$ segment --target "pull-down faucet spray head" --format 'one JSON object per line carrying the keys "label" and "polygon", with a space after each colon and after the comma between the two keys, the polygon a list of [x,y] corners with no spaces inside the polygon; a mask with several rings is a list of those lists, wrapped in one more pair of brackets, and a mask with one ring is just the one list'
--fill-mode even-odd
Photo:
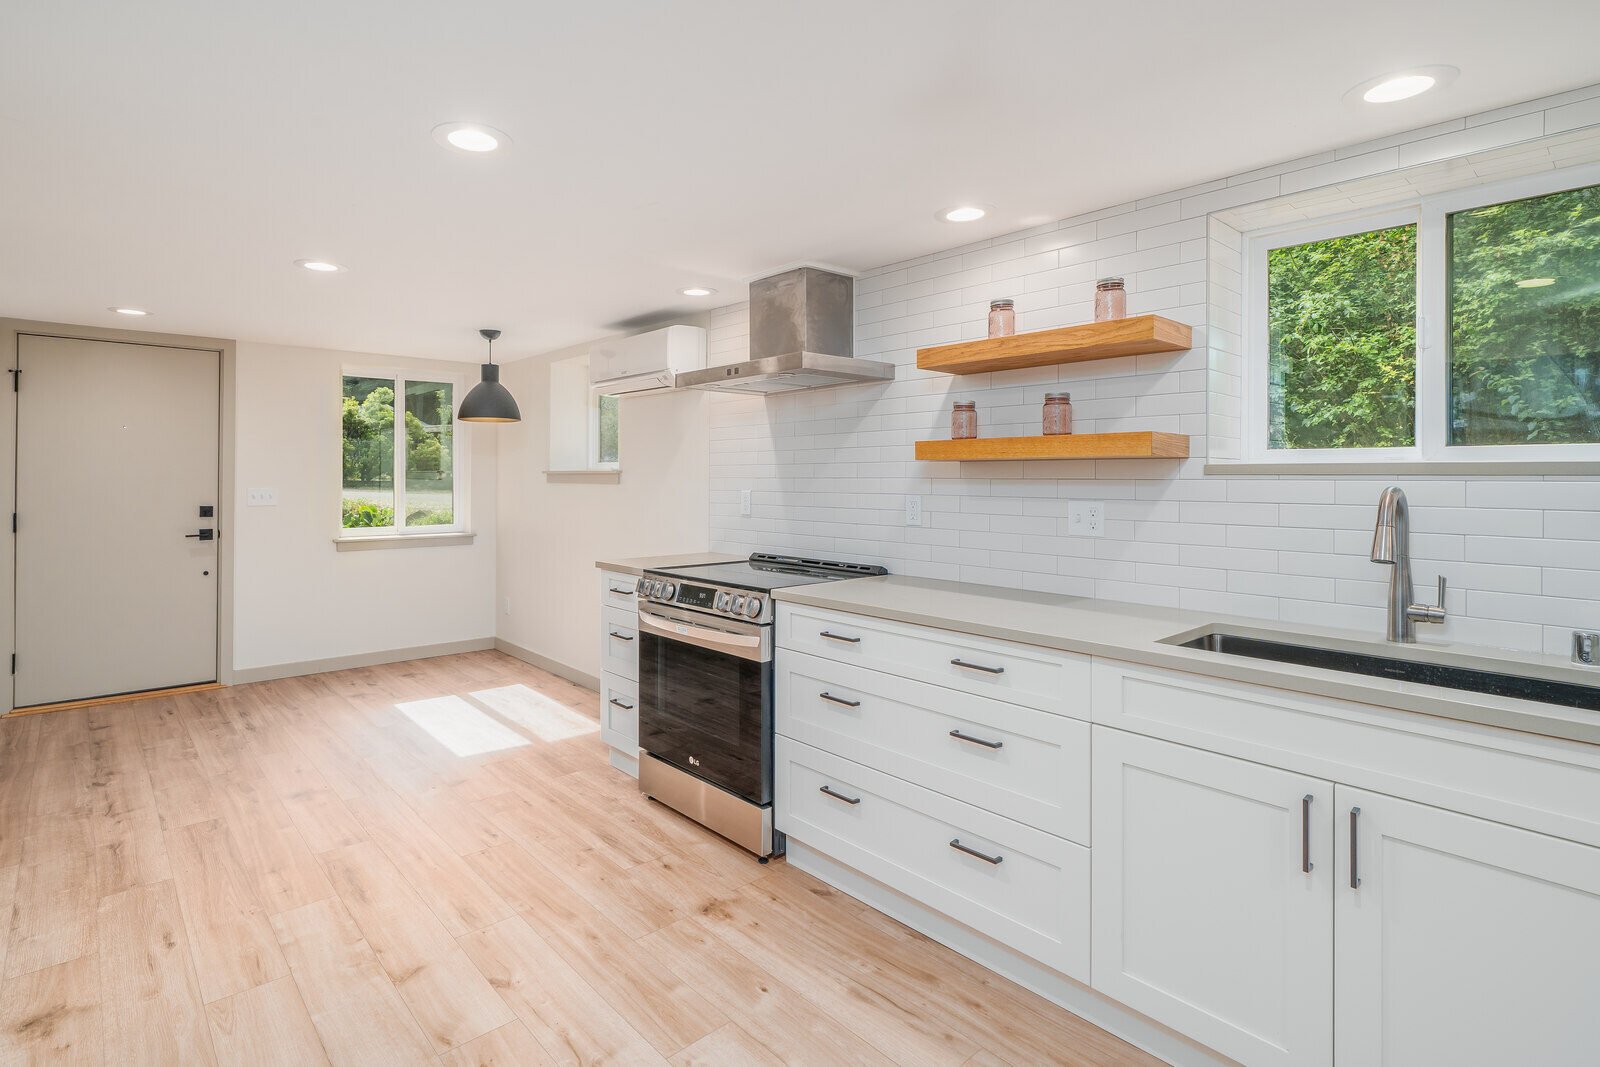
{"label": "pull-down faucet spray head", "polygon": [[1370,558],[1375,563],[1395,565],[1399,563],[1404,547],[1401,543],[1405,521],[1405,498],[1399,487],[1389,487],[1384,490],[1380,497]]}

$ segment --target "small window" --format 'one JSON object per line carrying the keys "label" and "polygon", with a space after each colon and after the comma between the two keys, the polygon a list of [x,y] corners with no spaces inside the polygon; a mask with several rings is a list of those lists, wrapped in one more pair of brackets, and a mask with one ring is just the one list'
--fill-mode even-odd
{"label": "small window", "polygon": [[618,397],[595,393],[591,386],[588,355],[578,355],[550,364],[549,474],[613,473],[620,469],[620,406]]}
{"label": "small window", "polygon": [[1415,444],[1417,226],[1403,224],[1268,250],[1268,447],[1272,449],[1333,449],[1406,447]]}
{"label": "small window", "polygon": [[613,466],[619,463],[618,397],[599,394],[596,398],[596,411],[593,453],[596,466]]}
{"label": "small window", "polygon": [[461,510],[458,492],[458,462],[453,435],[454,383],[434,380],[410,380],[403,377],[347,374],[343,378],[342,409],[342,478],[341,529],[348,531],[395,532],[411,528],[460,529]]}
{"label": "small window", "polygon": [[1450,425],[1451,445],[1593,444],[1600,441],[1600,185],[1463,211],[1447,216]]}

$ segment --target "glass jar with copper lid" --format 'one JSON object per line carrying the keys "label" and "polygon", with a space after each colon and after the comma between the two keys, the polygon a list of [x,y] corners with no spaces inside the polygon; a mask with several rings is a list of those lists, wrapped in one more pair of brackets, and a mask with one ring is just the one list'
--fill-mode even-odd
{"label": "glass jar with copper lid", "polygon": [[1120,277],[1106,277],[1097,281],[1094,303],[1094,313],[1095,321],[1106,321],[1124,318],[1126,314],[1126,293],[1124,279]]}

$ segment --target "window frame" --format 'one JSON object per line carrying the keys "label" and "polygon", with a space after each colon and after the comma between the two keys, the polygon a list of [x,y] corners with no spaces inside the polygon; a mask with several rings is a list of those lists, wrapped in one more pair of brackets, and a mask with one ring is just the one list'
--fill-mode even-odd
{"label": "window frame", "polygon": [[[338,540],[393,539],[397,537],[420,538],[470,534],[470,450],[462,433],[463,424],[454,416],[468,383],[467,376],[457,372],[437,373],[419,371],[412,373],[393,367],[346,365],[341,369],[338,392],[342,409],[343,377],[393,380],[396,397],[396,413],[393,430],[395,436],[393,480],[395,524],[389,526],[347,528],[342,525],[343,477],[343,437],[342,418],[335,418],[338,463],[336,469],[338,504],[333,510]],[[452,389],[452,508],[455,521],[451,524],[413,527],[405,525],[405,448],[399,443],[404,426],[405,388],[408,382],[436,382],[449,384]]]}
{"label": "window frame", "polygon": [[[598,471],[620,471],[621,441],[621,422],[620,395],[605,393],[598,389],[591,388],[589,410],[587,437],[587,459],[588,469]],[[601,459],[600,436],[600,411],[602,400],[607,395],[617,402],[617,424],[618,430],[617,459],[609,461]]]}
{"label": "window frame", "polygon": [[[1424,196],[1406,205],[1344,213],[1313,221],[1254,231],[1244,235],[1245,328],[1243,462],[1269,465],[1372,464],[1455,462],[1488,463],[1593,463],[1600,460],[1600,444],[1450,445],[1450,421],[1447,217],[1456,213],[1600,184],[1600,164],[1561,169]],[[1406,224],[1417,225],[1417,340],[1415,445],[1400,448],[1276,449],[1268,448],[1270,359],[1267,296],[1267,253],[1274,249]]]}

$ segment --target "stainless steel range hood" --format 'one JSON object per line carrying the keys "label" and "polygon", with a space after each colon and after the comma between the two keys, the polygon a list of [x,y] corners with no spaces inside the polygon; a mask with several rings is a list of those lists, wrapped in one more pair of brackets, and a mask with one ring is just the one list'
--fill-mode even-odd
{"label": "stainless steel range hood", "polygon": [[674,379],[677,388],[698,388],[743,393],[762,394],[893,380],[895,372],[894,364],[853,358],[853,278],[804,266],[750,284],[750,359],[744,362],[683,373]]}

